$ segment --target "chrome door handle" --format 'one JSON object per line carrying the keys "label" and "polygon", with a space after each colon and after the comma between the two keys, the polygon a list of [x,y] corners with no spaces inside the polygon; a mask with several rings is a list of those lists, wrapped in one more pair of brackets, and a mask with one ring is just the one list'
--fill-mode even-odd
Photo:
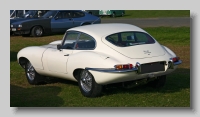
{"label": "chrome door handle", "polygon": [[65,56],[69,56],[69,54],[65,54],[67,55],[63,55]]}

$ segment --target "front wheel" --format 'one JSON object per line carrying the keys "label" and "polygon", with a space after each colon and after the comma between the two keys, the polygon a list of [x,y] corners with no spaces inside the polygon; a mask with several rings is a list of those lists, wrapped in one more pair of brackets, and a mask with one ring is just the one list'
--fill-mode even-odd
{"label": "front wheel", "polygon": [[30,62],[28,61],[26,65],[25,66],[25,71],[27,79],[29,84],[34,85],[36,85],[43,81],[44,77],[43,79],[43,76],[42,76],[36,72],[34,68]]}
{"label": "front wheel", "polygon": [[80,76],[78,80],[79,87],[82,94],[86,97],[96,97],[100,95],[102,90],[102,85],[97,84],[92,74],[87,70],[82,70],[80,74]]}
{"label": "front wheel", "polygon": [[38,26],[37,26],[33,27],[33,28],[31,32],[31,35],[35,37],[41,37],[43,35],[43,31],[42,27]]}

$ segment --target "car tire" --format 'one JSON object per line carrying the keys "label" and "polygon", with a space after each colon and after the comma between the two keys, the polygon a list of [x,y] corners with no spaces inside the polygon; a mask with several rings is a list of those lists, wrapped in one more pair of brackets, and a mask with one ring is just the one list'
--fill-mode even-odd
{"label": "car tire", "polygon": [[113,18],[115,18],[116,17],[114,12],[111,16]]}
{"label": "car tire", "polygon": [[159,76],[153,81],[151,81],[147,84],[150,84],[148,85],[154,88],[160,88],[164,86],[166,82],[166,75],[162,75],[164,76]]}
{"label": "car tire", "polygon": [[34,68],[30,62],[28,61],[25,66],[25,70],[26,76],[27,79],[29,84],[34,85],[36,85],[40,83],[44,80],[44,77],[36,72]]}
{"label": "car tire", "polygon": [[31,35],[34,37],[41,37],[43,34],[43,30],[41,26],[37,26],[33,27],[33,29],[31,31]]}
{"label": "car tire", "polygon": [[80,75],[78,80],[79,88],[83,96],[88,97],[96,97],[100,96],[102,89],[102,85],[97,84],[92,74],[87,70],[82,70],[80,73]]}

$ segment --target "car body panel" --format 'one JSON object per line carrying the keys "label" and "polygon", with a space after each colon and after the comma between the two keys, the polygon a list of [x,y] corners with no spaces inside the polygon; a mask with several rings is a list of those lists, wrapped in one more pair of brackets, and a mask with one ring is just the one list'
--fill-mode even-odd
{"label": "car body panel", "polygon": [[74,27],[73,20],[70,18],[56,19],[52,18],[51,21],[51,26],[52,32],[64,32],[68,29],[72,27]]}
{"label": "car body panel", "polygon": [[104,38],[103,36],[102,41],[111,48],[115,48],[113,49],[115,50],[123,55],[132,59],[148,58],[151,57],[162,56],[166,53],[165,52],[162,48],[159,43],[155,42],[157,43],[151,44],[137,45],[129,47],[117,47],[106,40],[105,41],[105,36]]}

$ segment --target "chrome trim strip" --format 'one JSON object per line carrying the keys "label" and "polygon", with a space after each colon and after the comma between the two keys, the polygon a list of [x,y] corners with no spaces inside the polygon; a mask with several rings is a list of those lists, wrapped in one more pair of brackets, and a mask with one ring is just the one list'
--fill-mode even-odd
{"label": "chrome trim strip", "polygon": [[123,70],[117,70],[114,68],[87,68],[87,67],[84,69],[89,70],[101,72],[115,73],[120,73],[131,72],[136,71],[139,69],[135,68]]}
{"label": "chrome trim strip", "polygon": [[182,61],[180,60],[177,62],[172,63],[175,65],[178,65],[182,63]]}

